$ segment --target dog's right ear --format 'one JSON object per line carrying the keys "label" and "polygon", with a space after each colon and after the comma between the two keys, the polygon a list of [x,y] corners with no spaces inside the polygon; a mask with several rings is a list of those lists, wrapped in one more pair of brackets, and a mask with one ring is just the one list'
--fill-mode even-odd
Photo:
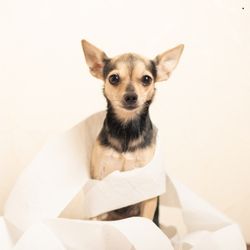
{"label": "dog's right ear", "polygon": [[93,76],[103,80],[103,69],[105,62],[108,58],[106,54],[102,51],[87,41],[86,40],[82,40],[81,42],[85,57],[86,62],[89,68],[91,73]]}

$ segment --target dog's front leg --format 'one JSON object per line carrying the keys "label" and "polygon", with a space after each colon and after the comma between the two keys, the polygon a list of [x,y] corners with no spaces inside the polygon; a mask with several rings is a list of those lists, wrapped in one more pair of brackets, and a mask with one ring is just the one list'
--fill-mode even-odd
{"label": "dog's front leg", "polygon": [[152,220],[153,220],[155,212],[157,205],[157,197],[153,197],[155,198],[152,198],[142,202],[141,205],[140,216],[148,218]]}

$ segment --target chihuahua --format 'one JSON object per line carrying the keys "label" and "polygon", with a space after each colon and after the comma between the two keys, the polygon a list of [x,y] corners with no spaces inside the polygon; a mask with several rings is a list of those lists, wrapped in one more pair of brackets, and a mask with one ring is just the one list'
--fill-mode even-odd
{"label": "chihuahua", "polygon": [[[155,83],[162,81],[167,80],[177,65],[183,50],[184,46],[180,45],[157,56],[152,60],[134,53],[123,54],[112,58],[108,57],[104,52],[85,40],[82,40],[82,45],[86,61],[92,75],[104,82],[103,92],[107,102],[107,111],[103,126],[95,142],[92,152],[90,168],[91,178],[100,180],[115,170],[126,171],[145,166],[153,157],[155,150],[157,130],[150,119],[149,112],[149,107],[153,100],[155,93]],[[156,197],[133,205],[115,210],[98,216],[94,219],[103,220],[114,220],[126,218],[133,216],[142,216],[157,221],[158,211],[158,205],[159,199]]]}

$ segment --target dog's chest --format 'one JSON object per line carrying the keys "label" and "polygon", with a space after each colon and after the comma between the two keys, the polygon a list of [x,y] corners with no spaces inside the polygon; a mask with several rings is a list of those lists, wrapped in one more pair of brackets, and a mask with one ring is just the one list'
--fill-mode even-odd
{"label": "dog's chest", "polygon": [[91,172],[92,178],[101,179],[112,172],[117,170],[120,171],[127,171],[136,168],[145,166],[153,157],[155,148],[154,144],[146,148],[142,149],[135,150],[134,152],[128,152],[120,153],[113,149],[108,147],[104,147],[97,142],[94,147],[92,157],[92,161],[91,166],[92,170]]}

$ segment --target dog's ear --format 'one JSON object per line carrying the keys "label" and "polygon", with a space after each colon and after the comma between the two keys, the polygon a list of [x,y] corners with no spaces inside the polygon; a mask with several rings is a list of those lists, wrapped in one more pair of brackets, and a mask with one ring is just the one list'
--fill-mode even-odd
{"label": "dog's ear", "polygon": [[177,65],[179,61],[181,55],[184,48],[184,45],[182,44],[176,47],[165,52],[157,56],[154,60],[157,70],[157,76],[156,81],[160,81],[167,80]]}
{"label": "dog's ear", "polygon": [[98,79],[103,79],[103,69],[105,61],[106,60],[108,59],[107,55],[102,51],[87,41],[86,40],[82,40],[81,42],[85,57],[86,62],[90,70],[91,74],[95,77],[100,78]]}

